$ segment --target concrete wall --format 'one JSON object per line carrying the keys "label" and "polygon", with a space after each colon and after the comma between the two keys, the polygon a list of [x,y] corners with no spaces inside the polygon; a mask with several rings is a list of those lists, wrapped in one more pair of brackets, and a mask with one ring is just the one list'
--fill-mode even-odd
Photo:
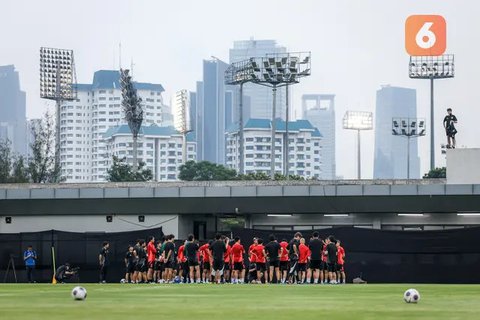
{"label": "concrete wall", "polygon": [[[428,214],[426,213],[419,217],[413,216],[399,216],[396,214],[350,214],[346,217],[337,216],[335,217],[326,217],[322,214],[304,214],[280,217],[272,217],[265,215],[253,215],[249,217],[247,227],[259,228],[275,226],[275,230],[305,230],[315,228],[338,226],[350,226],[367,227],[377,229],[389,229],[393,230],[402,228],[395,228],[396,226],[432,226],[432,228],[440,226],[465,226],[480,225],[480,216],[459,216],[455,213],[447,214]],[[430,229],[428,227],[424,230]]]}
{"label": "concrete wall", "polygon": [[459,149],[447,149],[447,184],[475,184],[480,183],[480,148],[461,148]]}
{"label": "concrete wall", "polygon": [[60,231],[79,232],[122,232],[162,227],[165,234],[173,233],[177,235],[179,231],[179,220],[177,215],[145,215],[145,222],[138,222],[138,215],[121,215],[113,216],[113,222],[107,222],[105,215],[62,215],[58,216],[13,216],[11,224],[6,224],[6,219],[0,219],[0,233],[36,232],[55,229]]}

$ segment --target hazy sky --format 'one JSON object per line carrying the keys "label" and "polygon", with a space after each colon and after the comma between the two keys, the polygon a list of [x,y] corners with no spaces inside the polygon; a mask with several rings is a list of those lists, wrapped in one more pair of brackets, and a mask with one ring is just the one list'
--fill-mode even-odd
{"label": "hazy sky", "polygon": [[[173,1],[119,0],[98,1],[90,0],[75,1],[55,0],[30,1],[0,0],[1,19],[0,24],[0,65],[14,64],[20,73],[21,86],[27,93],[27,116],[31,118],[40,116],[52,103],[39,99],[39,48],[43,46],[74,49],[78,82],[90,84],[95,70],[118,68],[118,44],[122,42],[122,64],[129,67],[133,57],[135,79],[139,81],[161,83],[166,89],[165,97],[168,102],[173,92],[186,88],[194,91],[196,81],[202,78],[202,59],[209,59],[212,55],[228,62],[228,51],[234,40],[254,39],[274,39],[292,51],[312,51],[312,76],[304,79],[293,88],[293,103],[298,109],[302,93],[336,93],[337,149],[337,173],[349,179],[356,176],[355,151],[355,133],[341,129],[341,120],[346,110],[375,110],[375,93],[383,83],[417,89],[418,116],[429,118],[429,81],[408,79],[408,56],[404,49],[404,21],[410,14],[442,14],[447,20],[447,52],[456,54],[456,78],[436,82],[436,129],[437,146],[445,139],[441,124],[447,106],[451,106],[459,120],[458,144],[470,147],[480,147],[480,128],[478,124],[480,93],[479,83],[480,67],[480,1],[472,0],[247,0],[238,1],[218,0],[177,0]],[[372,177],[374,140],[372,132],[365,132],[362,141],[363,177]],[[420,139],[419,147],[423,173],[429,166],[429,136]],[[438,154],[437,165],[443,165],[445,160]]]}

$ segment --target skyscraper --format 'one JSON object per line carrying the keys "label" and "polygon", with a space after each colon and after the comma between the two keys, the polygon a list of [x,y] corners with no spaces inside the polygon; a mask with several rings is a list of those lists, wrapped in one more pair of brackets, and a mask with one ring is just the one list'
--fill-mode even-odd
{"label": "skyscraper", "polygon": [[[395,87],[387,85],[378,90],[376,95],[375,138],[374,165],[373,179],[407,179],[407,139],[397,136],[392,136],[392,118],[396,117],[413,118],[417,118],[416,95],[416,90],[407,88]],[[420,178],[420,172],[417,139],[411,139],[410,146],[410,178]]]}
{"label": "skyscraper", "polygon": [[26,155],[28,151],[27,141],[26,98],[26,93],[20,89],[19,73],[15,69],[14,65],[9,65],[5,66],[0,66],[0,139],[5,140],[9,140],[13,151],[22,155]]}
{"label": "skyscraper", "polygon": [[196,136],[197,140],[198,160],[204,160],[220,164],[225,164],[225,157],[226,129],[233,121],[233,115],[236,87],[225,85],[224,80],[224,73],[228,66],[226,63],[217,59],[203,61],[203,81],[197,82],[196,103],[197,117],[196,126],[197,132]]}
{"label": "skyscraper", "polygon": [[323,137],[320,141],[322,155],[320,164],[321,172],[318,179],[327,180],[331,180],[336,179],[335,130],[335,95],[331,94],[307,94],[302,96],[302,118],[311,122],[314,127],[318,128]]}
{"label": "skyscraper", "polygon": [[[276,40],[254,40],[253,38],[249,40],[235,41],[232,49],[230,49],[229,57],[230,63],[236,62],[248,59],[251,57],[261,57],[273,53],[285,53],[287,48],[277,45]],[[246,83],[243,90],[244,96],[248,97],[249,101],[249,114],[244,117],[244,122],[251,118],[268,119],[272,119],[272,109],[273,101],[271,88],[266,87],[250,83]],[[286,91],[285,87],[277,88],[276,109],[276,118],[286,119]]]}

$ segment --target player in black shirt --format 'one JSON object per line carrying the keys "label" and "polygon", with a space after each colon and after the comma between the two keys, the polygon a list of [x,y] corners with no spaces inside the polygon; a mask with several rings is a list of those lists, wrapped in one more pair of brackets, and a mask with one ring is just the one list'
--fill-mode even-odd
{"label": "player in black shirt", "polygon": [[294,237],[290,242],[288,247],[290,263],[289,278],[290,283],[295,283],[297,279],[295,279],[298,267],[298,260],[299,252],[298,248],[300,243],[300,239],[302,238],[302,234],[300,232],[296,232],[298,233],[295,233]]}
{"label": "player in black shirt", "polygon": [[269,262],[269,282],[273,284],[273,278],[275,272],[276,277],[276,281],[279,282],[280,278],[280,274],[279,263],[280,265],[279,257],[281,248],[280,245],[274,235],[272,234],[269,238],[269,242],[265,247],[265,251],[267,255],[267,258]]}
{"label": "player in black shirt", "polygon": [[199,246],[197,242],[196,243],[194,237],[191,233],[188,237],[188,242],[185,244],[184,253],[186,257],[190,275],[190,283],[195,282],[200,283],[200,270],[199,265],[198,254]]}
{"label": "player in black shirt", "polygon": [[133,282],[133,276],[135,269],[135,259],[134,250],[133,246],[129,246],[124,259],[125,263],[126,270],[125,277],[125,283]]}
{"label": "player in black shirt", "polygon": [[213,270],[215,274],[215,279],[216,283],[220,284],[221,278],[222,272],[223,274],[224,264],[224,254],[226,251],[226,247],[225,242],[221,240],[221,236],[222,235],[218,234],[215,236],[215,240],[209,248],[211,250],[213,258]]}
{"label": "player in black shirt", "polygon": [[337,256],[337,252],[336,241],[334,237],[330,235],[327,241],[326,251],[327,259],[327,264],[329,279],[331,284],[336,284],[336,272]]}
{"label": "player in black shirt", "polygon": [[455,123],[457,123],[457,119],[455,115],[452,114],[452,109],[448,107],[447,112],[449,113],[445,117],[443,121],[443,125],[446,131],[447,139],[447,148],[454,148],[456,147],[456,143],[455,136],[457,132],[456,128],[455,127]]}
{"label": "player in black shirt", "polygon": [[312,238],[309,243],[309,248],[311,252],[310,265],[311,272],[313,272],[314,283],[317,284],[319,280],[320,271],[322,263],[322,255],[323,243],[321,239],[320,241],[319,234],[316,230],[312,235]]}
{"label": "player in black shirt", "polygon": [[103,242],[103,245],[99,253],[99,257],[100,275],[100,283],[106,283],[106,277],[109,264],[109,243],[107,242]]}
{"label": "player in black shirt", "polygon": [[172,282],[173,278],[173,272],[175,257],[175,246],[173,242],[175,237],[173,236],[175,235],[168,235],[166,241],[164,248],[163,255],[165,270],[165,282],[170,283],[168,282]]}

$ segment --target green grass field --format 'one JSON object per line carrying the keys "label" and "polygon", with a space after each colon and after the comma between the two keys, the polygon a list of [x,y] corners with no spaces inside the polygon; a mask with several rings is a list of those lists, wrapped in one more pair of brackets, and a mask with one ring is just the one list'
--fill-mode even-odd
{"label": "green grass field", "polygon": [[[334,286],[278,285],[155,285],[86,284],[82,285],[89,291],[86,301],[74,301],[70,295],[73,284],[55,285],[40,284],[32,285],[0,284],[0,319],[126,319],[144,319],[148,317],[155,319],[189,320],[204,319],[212,320],[219,319],[259,319],[266,320],[297,319],[346,319],[350,320],[363,319],[450,319],[480,319],[480,285],[351,285]],[[421,301],[417,304],[406,304],[403,300],[403,292],[410,287],[416,288],[421,293]]]}

